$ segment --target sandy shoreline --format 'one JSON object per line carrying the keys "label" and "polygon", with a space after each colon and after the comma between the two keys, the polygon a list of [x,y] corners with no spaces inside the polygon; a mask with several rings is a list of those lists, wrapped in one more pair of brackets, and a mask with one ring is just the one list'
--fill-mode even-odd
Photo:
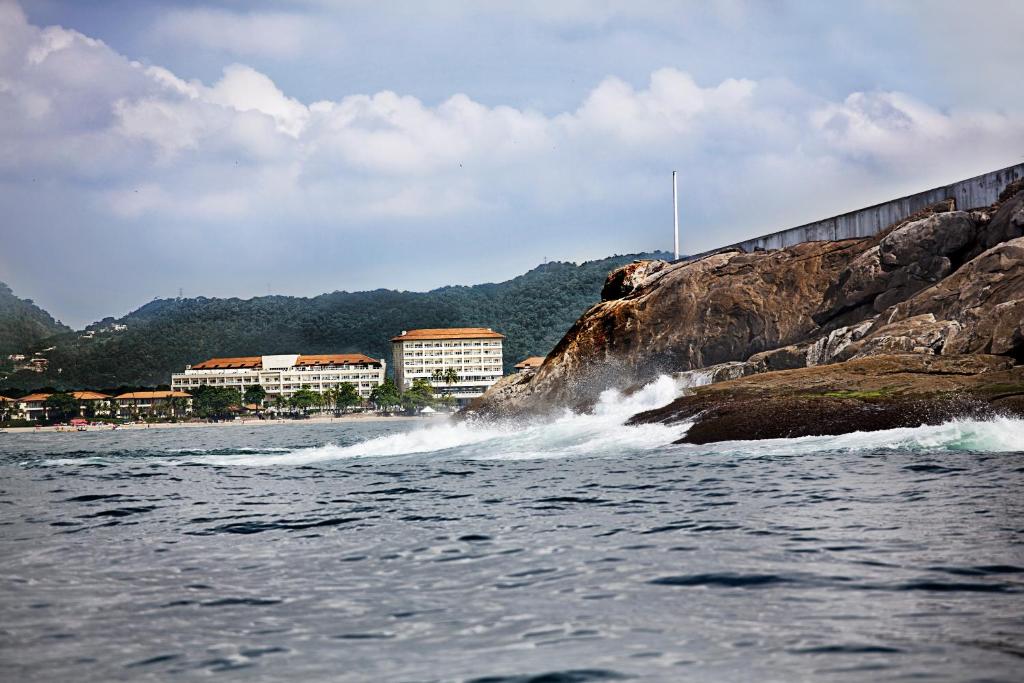
{"label": "sandy shoreline", "polygon": [[[186,422],[118,425],[115,431],[111,425],[89,426],[83,431],[89,432],[134,431],[152,429],[186,428],[195,427],[229,427],[275,425],[299,425],[308,424],[370,422],[412,420],[422,421],[442,419],[444,417],[365,415],[346,415],[337,417],[331,416],[316,416],[301,420],[281,419],[269,419],[263,420],[251,418],[219,422]],[[66,426],[33,426],[31,427],[16,427],[0,428],[0,433],[41,433],[46,432],[79,433],[78,428]]]}

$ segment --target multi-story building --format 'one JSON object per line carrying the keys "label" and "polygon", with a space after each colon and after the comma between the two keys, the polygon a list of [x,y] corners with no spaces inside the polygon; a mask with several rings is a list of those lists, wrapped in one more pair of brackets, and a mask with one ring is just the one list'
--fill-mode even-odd
{"label": "multi-story building", "polygon": [[184,372],[171,375],[172,390],[185,391],[204,385],[215,387],[231,387],[243,392],[249,387],[259,385],[266,391],[268,404],[278,397],[288,397],[303,387],[321,393],[345,383],[352,384],[364,400],[384,380],[386,365],[384,360],[376,360],[363,354],[338,354],[306,355],[291,354],[228,358],[215,358],[187,367]]}
{"label": "multi-story building", "polygon": [[162,414],[176,417],[190,414],[192,410],[192,399],[189,393],[173,390],[165,391],[139,391],[120,394],[113,399],[116,404],[118,415],[122,417],[140,415],[158,415]]}
{"label": "multi-story building", "polygon": [[448,395],[454,397],[461,405],[481,395],[503,375],[503,335],[488,328],[446,328],[442,329],[422,329],[406,331],[392,338],[394,371],[396,384],[403,391],[409,388],[415,379],[425,379],[433,385],[437,396]]}
{"label": "multi-story building", "polygon": [[[53,394],[43,392],[30,394],[18,399],[12,399],[16,406],[16,411],[12,411],[12,417],[19,417],[27,420],[36,421],[47,418],[51,414],[46,402]],[[77,401],[79,416],[84,417],[90,417],[109,414],[111,396],[92,391],[76,391],[68,393]]]}

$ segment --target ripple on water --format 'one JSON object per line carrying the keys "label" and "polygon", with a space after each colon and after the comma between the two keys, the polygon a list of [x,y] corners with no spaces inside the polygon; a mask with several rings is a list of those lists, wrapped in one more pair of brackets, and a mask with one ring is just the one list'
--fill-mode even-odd
{"label": "ripple on water", "polygon": [[670,576],[653,579],[649,583],[656,585],[690,587],[709,586],[713,587],[746,588],[763,587],[786,583],[793,583],[794,579],[772,574],[705,573],[701,574]]}
{"label": "ripple on water", "polygon": [[499,676],[492,676],[470,679],[466,683],[587,683],[591,681],[624,680],[632,677],[615,671],[599,669],[582,669],[578,670],[555,671],[541,674],[518,674]]}

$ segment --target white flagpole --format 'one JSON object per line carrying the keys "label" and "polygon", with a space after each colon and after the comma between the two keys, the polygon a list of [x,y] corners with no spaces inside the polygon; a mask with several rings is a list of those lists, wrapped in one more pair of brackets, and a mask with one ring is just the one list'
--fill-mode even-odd
{"label": "white flagpole", "polygon": [[674,234],[674,259],[677,260],[680,258],[679,233],[678,203],[677,194],[677,174],[675,170],[672,173],[673,197]]}

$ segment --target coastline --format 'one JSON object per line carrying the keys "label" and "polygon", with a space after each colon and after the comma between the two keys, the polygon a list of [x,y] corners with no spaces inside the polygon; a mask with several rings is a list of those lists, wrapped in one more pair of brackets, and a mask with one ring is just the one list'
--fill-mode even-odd
{"label": "coastline", "polygon": [[59,427],[55,425],[43,426],[0,428],[0,433],[67,433],[129,431],[143,431],[151,429],[185,428],[196,427],[234,427],[251,426],[321,424],[413,420],[420,421],[439,420],[440,417],[372,415],[347,415],[343,416],[316,416],[301,420],[283,419],[245,419],[217,422],[185,422],[118,425],[116,431],[112,425],[89,426],[82,430],[67,426]]}

